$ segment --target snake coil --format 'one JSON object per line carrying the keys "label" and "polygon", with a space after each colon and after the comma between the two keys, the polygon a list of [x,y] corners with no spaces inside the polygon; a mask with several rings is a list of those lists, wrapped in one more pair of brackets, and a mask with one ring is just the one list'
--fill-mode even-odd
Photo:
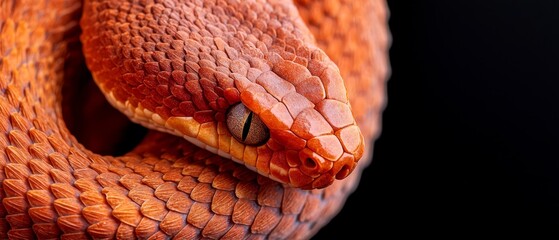
{"label": "snake coil", "polygon": [[[380,132],[380,118],[385,102],[385,82],[389,73],[387,54],[391,39],[387,27],[388,10],[384,0],[299,0],[293,1],[187,0],[55,0],[47,1],[0,1],[0,133],[0,238],[19,239],[303,239],[310,238],[340,210],[347,197],[357,187],[361,171],[371,162],[372,144]],[[112,156],[93,152],[80,143],[67,127],[74,123],[63,118],[67,108],[61,103],[80,99],[80,94],[64,95],[63,84],[71,86],[84,81],[90,73],[109,103],[133,121],[151,129],[138,145],[124,155]],[[241,106],[241,115],[230,114],[232,106]],[[92,122],[91,117],[82,117],[80,121]],[[87,64],[86,74],[80,66]]]}

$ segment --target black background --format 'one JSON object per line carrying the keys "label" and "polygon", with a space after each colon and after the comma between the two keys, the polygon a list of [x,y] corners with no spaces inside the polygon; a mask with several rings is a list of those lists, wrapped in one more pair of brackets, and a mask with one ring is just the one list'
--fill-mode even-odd
{"label": "black background", "polygon": [[472,1],[396,1],[389,1],[392,42],[390,53],[392,73],[387,86],[388,100],[383,116],[383,133],[376,142],[372,165],[367,168],[357,191],[351,195],[339,215],[320,231],[313,239],[344,239],[359,235],[366,239],[383,239],[404,236],[429,237],[469,237],[530,235],[533,240],[545,236],[557,238],[559,222],[559,1],[528,0],[522,1],[509,0],[497,1],[482,0]]}

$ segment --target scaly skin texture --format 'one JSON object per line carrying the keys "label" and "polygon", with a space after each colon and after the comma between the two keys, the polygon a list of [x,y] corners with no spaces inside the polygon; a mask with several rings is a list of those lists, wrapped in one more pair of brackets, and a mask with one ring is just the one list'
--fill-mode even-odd
{"label": "scaly skin texture", "polygon": [[[190,1],[183,3],[168,1],[142,1],[132,4],[103,1],[53,1],[1,1],[0,9],[0,133],[0,177],[1,181],[0,238],[22,239],[79,238],[161,239],[238,238],[308,239],[334,216],[357,185],[362,170],[371,162],[372,141],[379,135],[380,115],[385,103],[385,82],[388,70],[387,51],[389,44],[385,1],[296,1],[294,5],[286,1]],[[121,157],[99,156],[83,147],[68,130],[62,118],[62,81],[80,81],[73,64],[81,40],[89,69],[111,103],[139,123],[167,132],[151,131],[137,147]],[[268,125],[272,137],[262,146],[245,146],[234,140],[223,125],[224,113],[231,104],[242,102]],[[238,162],[224,158],[230,156]]]}
{"label": "scaly skin texture", "polygon": [[[287,1],[205,1],[175,2],[171,1],[118,3],[113,0],[86,1],[82,18],[84,54],[94,78],[111,103],[136,122],[195,140],[204,148],[241,163],[265,176],[294,187],[321,188],[329,185],[336,179],[343,179],[351,172],[363,153],[363,138],[351,112],[346,90],[338,68],[323,51],[315,46],[311,34],[299,17],[296,7]],[[248,146],[233,139],[224,122],[227,109],[240,102],[261,118],[270,130],[270,137],[266,144],[258,146]]]}

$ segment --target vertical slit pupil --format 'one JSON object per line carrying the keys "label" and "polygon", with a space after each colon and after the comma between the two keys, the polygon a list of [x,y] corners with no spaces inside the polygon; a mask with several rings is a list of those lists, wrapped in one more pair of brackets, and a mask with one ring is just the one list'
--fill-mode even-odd
{"label": "vertical slit pupil", "polygon": [[249,132],[252,119],[253,112],[250,112],[247,117],[244,124],[242,134],[242,141],[245,141],[247,136]]}

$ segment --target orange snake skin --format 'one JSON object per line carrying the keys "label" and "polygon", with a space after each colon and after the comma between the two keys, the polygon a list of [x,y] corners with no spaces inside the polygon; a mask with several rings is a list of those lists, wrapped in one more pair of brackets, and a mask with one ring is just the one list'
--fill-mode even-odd
{"label": "orange snake skin", "polygon": [[[385,84],[389,74],[388,51],[391,40],[387,25],[388,9],[384,0],[299,0],[293,1],[265,0],[83,0],[1,0],[0,5],[0,133],[0,239],[309,239],[341,210],[346,199],[358,185],[361,172],[372,160],[372,146],[380,131],[381,114],[385,105]],[[127,153],[115,156],[96,153],[80,143],[70,131],[63,117],[63,84],[84,81],[75,65],[84,60],[91,75],[110,104],[133,121],[151,129],[138,145]],[[242,138],[232,135],[233,130],[227,123],[231,107],[241,103],[251,120],[247,120],[252,130],[259,120],[268,131],[252,133],[241,126]],[[251,137],[266,137],[260,144],[244,143],[246,133]]]}

